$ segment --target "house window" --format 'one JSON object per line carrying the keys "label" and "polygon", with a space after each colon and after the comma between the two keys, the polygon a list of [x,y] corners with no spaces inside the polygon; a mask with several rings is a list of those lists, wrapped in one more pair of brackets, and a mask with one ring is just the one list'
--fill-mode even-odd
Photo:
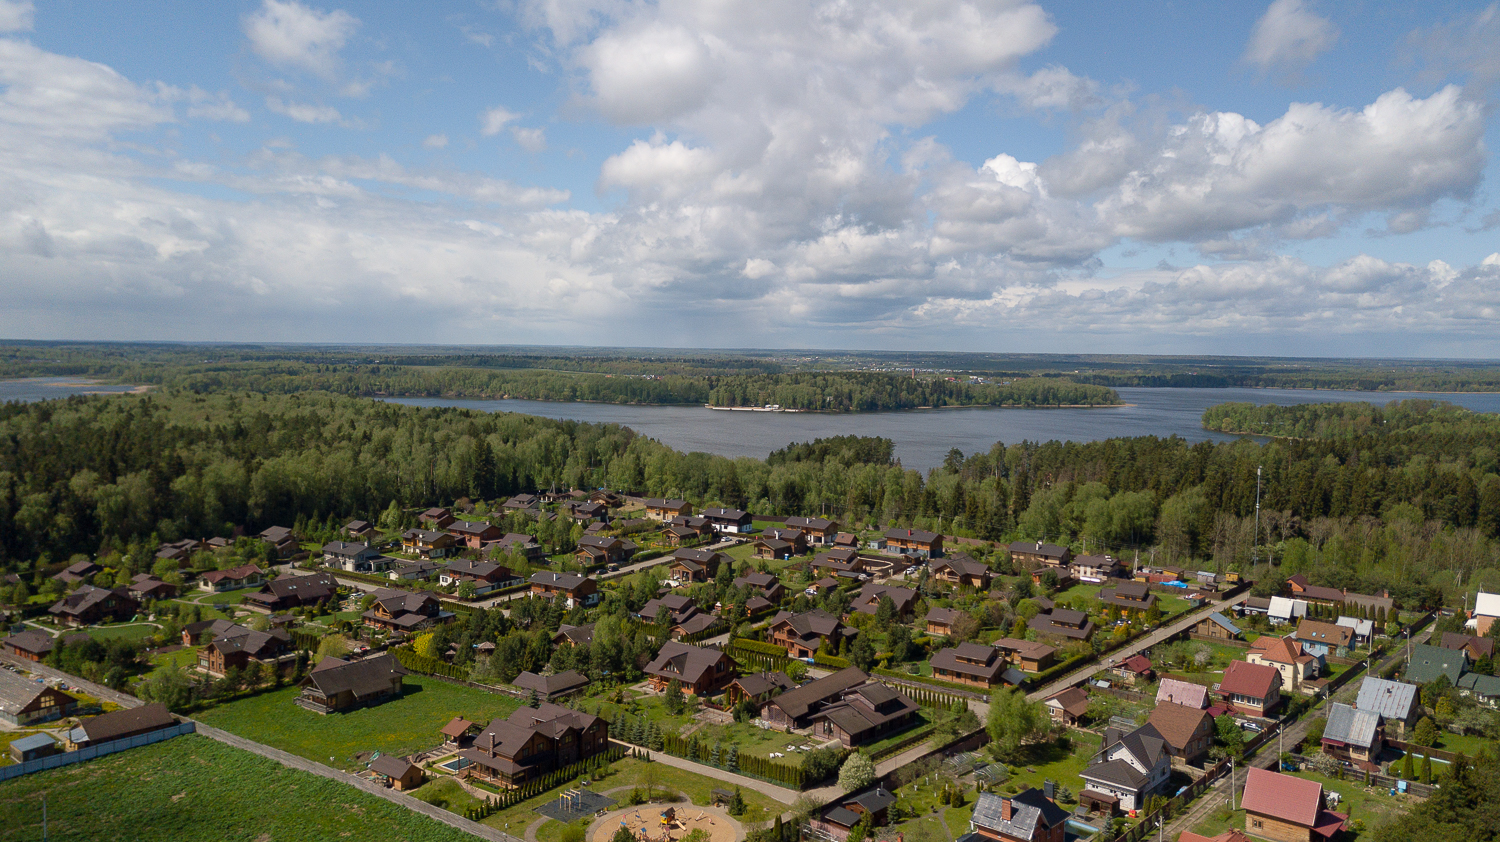
{"label": "house window", "polygon": [[1254,829],[1259,829],[1263,828],[1263,821],[1259,819],[1251,818],[1251,827]]}

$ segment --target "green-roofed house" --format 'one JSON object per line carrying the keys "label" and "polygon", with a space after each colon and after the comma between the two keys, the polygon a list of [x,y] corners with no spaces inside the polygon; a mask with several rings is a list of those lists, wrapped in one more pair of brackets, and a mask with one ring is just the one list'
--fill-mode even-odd
{"label": "green-roofed house", "polygon": [[1453,686],[1457,686],[1467,667],[1467,654],[1461,650],[1449,650],[1436,646],[1421,644],[1412,644],[1410,657],[1406,667],[1405,681],[1421,686],[1435,680],[1440,676],[1446,676]]}
{"label": "green-roofed house", "polygon": [[1456,684],[1461,695],[1470,696],[1480,703],[1490,707],[1500,706],[1500,677],[1491,676],[1480,673],[1470,672],[1462,676]]}

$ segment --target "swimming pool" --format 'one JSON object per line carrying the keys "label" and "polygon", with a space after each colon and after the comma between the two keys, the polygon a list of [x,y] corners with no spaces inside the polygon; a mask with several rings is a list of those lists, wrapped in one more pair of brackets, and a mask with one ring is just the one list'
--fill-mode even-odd
{"label": "swimming pool", "polygon": [[460,757],[455,757],[438,765],[438,768],[446,770],[450,772],[456,773],[470,765],[472,761],[466,758]]}

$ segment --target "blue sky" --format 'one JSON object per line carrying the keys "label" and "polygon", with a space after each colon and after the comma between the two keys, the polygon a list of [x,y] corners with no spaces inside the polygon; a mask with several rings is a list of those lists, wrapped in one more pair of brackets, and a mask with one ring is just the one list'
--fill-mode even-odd
{"label": "blue sky", "polygon": [[428,342],[1496,357],[1500,355],[1500,203],[1493,188],[1500,12],[1495,4],[1326,2],[1109,4],[969,0],[739,3],[558,0],[400,4],[0,2],[0,293],[0,336],[18,338]]}

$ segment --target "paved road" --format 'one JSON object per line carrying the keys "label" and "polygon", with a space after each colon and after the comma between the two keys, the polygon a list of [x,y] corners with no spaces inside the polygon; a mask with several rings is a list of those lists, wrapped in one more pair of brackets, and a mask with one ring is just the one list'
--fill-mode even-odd
{"label": "paved road", "polygon": [[1251,590],[1247,589],[1239,595],[1226,600],[1211,603],[1187,614],[1172,623],[1138,639],[1127,647],[1111,653],[1106,660],[1097,661],[1028,694],[1028,699],[1035,701],[1043,700],[1058,692],[1083,682],[1109,667],[1112,663],[1118,663],[1145,649],[1165,641],[1190,628],[1211,614],[1239,604],[1249,598]]}
{"label": "paved road", "polygon": [[[713,778],[742,788],[760,792],[784,804],[790,805],[801,793],[760,780],[703,764],[696,763],[661,752],[638,749],[644,751],[655,761],[665,765]],[[810,790],[807,794],[819,793],[823,790]],[[843,793],[835,787],[825,787],[836,791]]]}
{"label": "paved road", "polygon": [[0,653],[0,661],[14,665],[38,675],[48,678],[57,679],[94,697],[117,704],[124,708],[135,708],[144,704],[140,699],[125,693],[108,688],[41,664],[16,658],[12,655]]}

